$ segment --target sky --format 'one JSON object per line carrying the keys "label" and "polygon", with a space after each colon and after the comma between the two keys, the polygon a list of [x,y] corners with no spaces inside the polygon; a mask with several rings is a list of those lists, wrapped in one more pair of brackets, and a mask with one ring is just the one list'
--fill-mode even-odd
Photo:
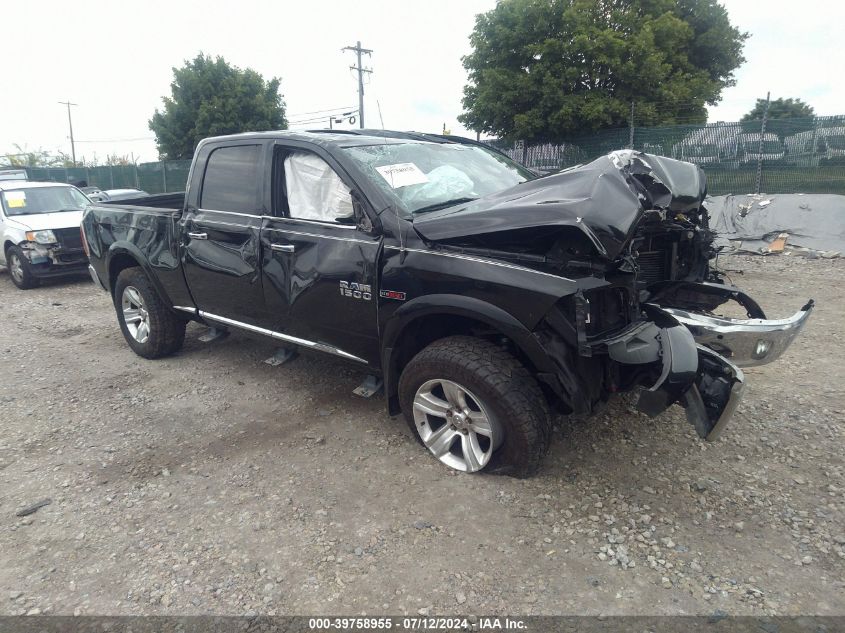
{"label": "sky", "polygon": [[[28,150],[71,153],[66,107],[58,102],[71,100],[77,160],[105,159],[108,154],[126,155],[141,163],[158,159],[148,120],[170,90],[173,69],[200,52],[222,56],[235,66],[252,68],[266,77],[279,76],[292,128],[327,127],[328,121],[312,111],[357,109],[357,80],[349,66],[355,62],[354,54],[340,50],[359,41],[374,53],[363,61],[373,71],[365,87],[365,122],[368,127],[439,132],[445,126],[454,133],[471,135],[457,122],[466,75],[460,60],[467,52],[475,15],[494,7],[495,0],[350,0],[274,1],[153,0],[131,3],[95,0],[54,1],[5,3],[2,10],[4,50],[16,52],[4,62],[0,100],[0,153],[15,152],[15,143]],[[845,4],[821,0],[788,1],[724,0],[733,24],[752,34],[745,48],[746,63],[736,72],[737,85],[724,91],[721,104],[710,108],[709,120],[736,120],[753,107],[756,98],[800,97],[815,107],[817,114],[845,114],[845,82],[834,80],[845,65],[845,52],[837,26],[845,23]],[[335,126],[349,127],[348,120]]]}

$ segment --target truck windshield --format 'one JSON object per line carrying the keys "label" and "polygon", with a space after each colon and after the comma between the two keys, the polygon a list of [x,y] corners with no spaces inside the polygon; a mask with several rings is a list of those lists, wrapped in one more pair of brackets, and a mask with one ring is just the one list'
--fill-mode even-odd
{"label": "truck windshield", "polygon": [[7,216],[14,216],[83,210],[90,202],[84,195],[73,187],[65,186],[56,186],[52,187],[37,187],[2,191],[3,208]]}
{"label": "truck windshield", "polygon": [[347,147],[343,149],[376,185],[395,200],[406,216],[429,211],[468,201],[503,190],[533,178],[534,174],[508,158],[475,146],[458,144],[443,144],[423,142],[406,142]]}

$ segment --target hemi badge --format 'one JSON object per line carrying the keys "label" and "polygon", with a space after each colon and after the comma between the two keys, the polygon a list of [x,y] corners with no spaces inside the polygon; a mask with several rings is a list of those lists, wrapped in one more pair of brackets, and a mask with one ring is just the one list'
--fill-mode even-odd
{"label": "hemi badge", "polygon": [[382,298],[398,300],[403,301],[406,299],[406,294],[403,292],[387,290],[380,290],[379,295]]}

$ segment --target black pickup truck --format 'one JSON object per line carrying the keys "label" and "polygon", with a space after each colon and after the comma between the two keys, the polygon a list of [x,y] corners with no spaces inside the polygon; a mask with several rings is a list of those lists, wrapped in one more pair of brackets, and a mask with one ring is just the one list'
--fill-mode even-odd
{"label": "black pickup truck", "polygon": [[[458,470],[496,472],[525,476],[535,472],[550,441],[551,413],[589,412],[614,392],[640,389],[639,408],[653,417],[678,403],[700,436],[713,440],[728,420],[740,399],[744,378],[739,367],[774,361],[798,334],[812,311],[812,300],[791,318],[768,321],[757,303],[737,288],[726,284],[709,264],[716,252],[705,206],[705,177],[693,164],[627,150],[542,178],[503,156],[469,144],[322,132],[266,132],[206,139],[197,147],[186,193],[88,207],[81,225],[92,276],[113,298],[119,324],[131,349],[150,359],[178,351],[189,320],[263,336],[282,345],[326,352],[382,379],[390,415],[403,413],[417,438],[443,463]],[[730,300],[740,304],[749,318],[718,317],[713,311]]]}

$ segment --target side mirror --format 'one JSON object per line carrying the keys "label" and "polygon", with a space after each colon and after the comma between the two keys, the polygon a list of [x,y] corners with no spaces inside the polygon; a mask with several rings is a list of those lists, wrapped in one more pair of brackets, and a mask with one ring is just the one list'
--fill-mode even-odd
{"label": "side mirror", "polygon": [[381,224],[378,217],[372,218],[366,212],[362,197],[357,190],[353,190],[350,195],[352,199],[354,220],[357,227],[364,232],[373,235],[381,232]]}

